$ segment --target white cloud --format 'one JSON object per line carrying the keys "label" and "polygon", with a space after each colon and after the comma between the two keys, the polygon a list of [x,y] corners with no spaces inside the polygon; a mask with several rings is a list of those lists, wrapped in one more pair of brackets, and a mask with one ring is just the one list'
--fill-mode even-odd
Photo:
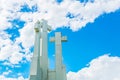
{"label": "white cloud", "polygon": [[17,78],[6,78],[5,76],[1,75],[0,76],[0,80],[29,80],[27,79],[26,79],[21,76]]}
{"label": "white cloud", "polygon": [[21,42],[22,42],[22,46],[23,45],[25,49],[29,49],[34,43],[34,28],[32,26],[34,25],[31,23],[26,25],[24,26],[26,27],[24,27],[18,31],[20,31],[20,33],[21,36],[20,37],[16,39],[16,41]]}
{"label": "white cloud", "polygon": [[[41,20],[42,18],[48,20],[48,22],[53,28],[53,29],[58,27],[65,26],[71,26],[69,27],[73,30],[77,30],[83,27],[88,23],[95,22],[93,21],[101,15],[105,13],[115,12],[116,10],[120,9],[120,0],[96,0],[92,3],[93,2],[81,3],[79,1],[73,0],[64,0],[61,4],[57,4],[54,0],[51,1],[47,0],[41,1],[43,0],[35,0],[34,4],[37,4],[38,6],[38,11],[34,13],[24,13],[21,15],[21,19],[26,21],[28,22],[29,20],[33,21],[34,24],[36,21],[37,20]],[[75,17],[71,19],[67,17],[66,16],[68,12],[72,13]]]}
{"label": "white cloud", "polygon": [[9,38],[10,37],[7,33],[3,32],[1,32],[0,35],[0,43],[1,41],[0,48],[0,60],[4,61],[5,60],[9,60],[10,62],[10,63],[14,64],[18,64],[18,62],[22,60],[22,58],[24,55],[18,52],[22,50],[18,45],[18,44],[13,43]]}
{"label": "white cloud", "polygon": [[[41,1],[37,2],[42,4],[38,4],[39,6],[39,11],[40,11],[38,19],[44,18],[44,19],[48,20],[49,24],[54,28],[56,28],[64,25],[65,26],[71,26],[69,27],[73,30],[77,30],[83,27],[88,23],[90,22],[94,22],[95,19],[104,13],[108,13],[113,12],[119,9],[120,7],[120,0],[95,0],[93,3],[89,2],[85,4],[75,0],[65,0],[60,4],[58,4],[53,1],[43,0],[45,1]],[[66,18],[66,14],[69,12],[72,13],[75,17],[72,19]],[[48,13],[45,13],[46,12]]]}
{"label": "white cloud", "polygon": [[119,80],[120,78],[120,57],[111,57],[107,55],[102,55],[104,56],[101,56],[93,60],[89,63],[89,67],[86,67],[77,72],[68,72],[67,76],[67,80]]}
{"label": "white cloud", "polygon": [[[120,0],[94,0],[94,2],[87,1],[89,2],[85,3],[80,3],[79,1],[73,0],[62,0],[64,1],[60,4],[56,3],[55,0],[24,0],[26,1],[22,0],[13,1],[11,0],[1,0],[0,3],[0,12],[1,12],[0,16],[0,20],[1,24],[0,23],[1,30],[5,29],[11,26],[9,22],[7,21],[9,20],[17,18],[19,18],[26,21],[28,25],[31,20],[34,24],[36,20],[41,20],[42,18],[48,20],[48,23],[54,28],[60,27],[63,26],[71,26],[69,27],[73,30],[77,30],[83,27],[88,23],[92,22],[101,15],[105,13],[109,13],[114,12],[119,9],[120,9]],[[21,7],[22,6],[26,4],[28,4],[30,8],[34,5],[37,5],[38,11],[33,13],[21,12],[20,13]],[[71,19],[66,17],[66,16],[68,12],[72,13],[75,17]],[[6,3],[6,5],[3,4]]]}
{"label": "white cloud", "polygon": [[3,75],[7,75],[11,72],[13,71],[9,70],[7,72],[3,72]]}
{"label": "white cloud", "polygon": [[10,35],[6,34],[8,33],[2,32],[0,34],[0,43],[1,41],[0,48],[0,60],[2,61],[6,60],[10,61],[6,63],[5,61],[5,64],[18,64],[21,60],[22,62],[22,58],[25,57],[28,59],[26,60],[30,60],[31,55],[29,54],[28,56],[28,53],[31,53],[29,52],[27,50],[25,54],[19,52],[21,51],[25,51],[23,50],[22,50],[20,46],[19,47],[19,42],[15,42],[15,43],[9,39]]}

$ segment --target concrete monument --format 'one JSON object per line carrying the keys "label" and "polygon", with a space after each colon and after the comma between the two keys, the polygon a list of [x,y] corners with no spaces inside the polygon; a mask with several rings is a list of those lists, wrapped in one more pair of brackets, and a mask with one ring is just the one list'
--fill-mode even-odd
{"label": "concrete monument", "polygon": [[34,53],[32,59],[31,65],[30,72],[29,80],[66,80],[66,71],[65,67],[62,63],[62,47],[61,42],[66,41],[67,41],[67,37],[64,36],[62,37],[60,32],[56,32],[55,35],[55,37],[51,37],[50,40],[51,42],[55,42],[56,53],[55,56],[56,57],[55,61],[55,65],[56,65],[54,70],[50,70],[48,66],[48,47],[47,38],[48,38],[47,34],[49,30],[50,32],[51,28],[48,24],[47,26],[47,21],[43,20],[40,22],[41,21],[37,21],[34,28],[35,30],[35,36],[34,49]]}

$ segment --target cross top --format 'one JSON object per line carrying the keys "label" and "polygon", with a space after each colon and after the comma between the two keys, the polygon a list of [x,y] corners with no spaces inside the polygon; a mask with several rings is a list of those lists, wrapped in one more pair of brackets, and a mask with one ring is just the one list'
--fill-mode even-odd
{"label": "cross top", "polygon": [[61,36],[61,32],[56,32],[55,35],[55,37],[51,37],[50,40],[50,42],[55,42],[56,44],[60,44],[62,42],[66,42],[67,41],[67,37],[65,36]]}
{"label": "cross top", "polygon": [[51,31],[51,26],[48,25],[46,20],[42,19],[41,21],[38,20],[35,24],[34,28],[36,32],[37,32],[41,31],[42,28],[42,32],[43,31]]}

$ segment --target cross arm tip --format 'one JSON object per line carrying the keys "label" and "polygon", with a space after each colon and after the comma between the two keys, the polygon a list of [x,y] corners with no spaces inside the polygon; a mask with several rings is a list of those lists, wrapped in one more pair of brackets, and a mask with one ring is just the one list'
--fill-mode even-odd
{"label": "cross arm tip", "polygon": [[54,37],[50,37],[50,42],[55,42],[55,38]]}

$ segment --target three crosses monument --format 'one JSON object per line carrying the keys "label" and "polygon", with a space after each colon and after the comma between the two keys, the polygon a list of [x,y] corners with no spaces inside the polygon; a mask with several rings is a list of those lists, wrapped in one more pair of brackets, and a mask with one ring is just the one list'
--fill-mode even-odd
{"label": "three crosses monument", "polygon": [[40,22],[41,21],[37,21],[34,28],[35,30],[35,36],[34,49],[34,53],[32,59],[31,65],[30,72],[29,80],[67,80],[66,77],[66,69],[64,65],[62,63],[62,43],[60,42],[64,42],[67,41],[67,37],[66,36],[62,36],[60,32],[56,32],[55,35],[55,37],[51,37],[50,40],[50,42],[55,42],[55,68],[54,70],[50,70],[48,66],[48,43],[47,41],[48,37],[47,35],[48,31],[51,31],[51,28],[48,24],[47,26],[47,21],[43,20]]}

